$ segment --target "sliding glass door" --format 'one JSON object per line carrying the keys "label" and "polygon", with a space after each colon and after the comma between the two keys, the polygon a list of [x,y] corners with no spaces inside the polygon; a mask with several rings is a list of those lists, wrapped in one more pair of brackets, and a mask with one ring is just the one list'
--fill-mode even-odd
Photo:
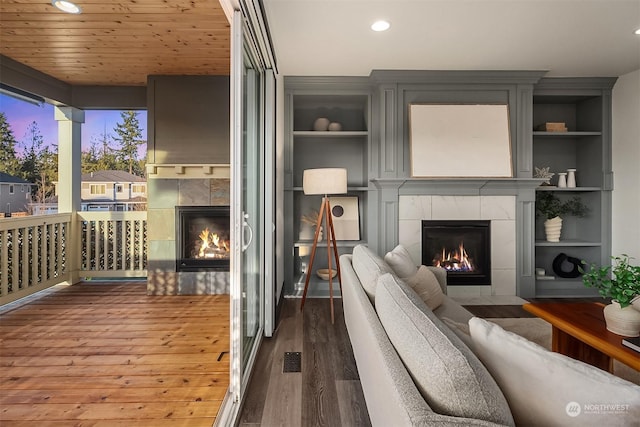
{"label": "sliding glass door", "polygon": [[[273,107],[264,107],[275,104],[273,90],[266,90],[265,78],[267,74],[273,81],[273,73],[266,72],[252,43],[250,33],[241,12],[236,10],[233,16],[232,28],[231,95],[232,122],[231,161],[231,199],[232,243],[231,279],[231,385],[220,419],[228,421],[235,418],[246,389],[250,375],[264,331],[265,317],[272,318],[272,314],[265,316],[265,293],[272,295],[273,284],[272,273],[273,244],[265,245],[266,241],[272,241],[272,226],[264,226],[273,216],[264,214],[273,210],[273,191],[265,189],[266,176],[270,176],[275,172],[266,160],[272,157],[265,154],[266,139],[272,144],[271,137],[266,137],[267,129],[273,129],[273,114],[266,125],[265,110],[273,111]],[[270,230],[266,236],[266,229]]]}
{"label": "sliding glass door", "polygon": [[231,272],[231,378],[229,391],[215,425],[230,425],[235,421],[245,392],[261,340],[265,333],[265,319],[270,332],[273,325],[273,291],[274,287],[273,270],[273,208],[274,204],[273,189],[273,139],[275,98],[274,87],[274,73],[266,69],[264,60],[255,42],[251,27],[241,11],[234,7],[232,23],[231,60],[231,200],[232,243]]}
{"label": "sliding glass door", "polygon": [[263,265],[264,205],[263,156],[261,108],[262,102],[262,75],[256,68],[250,53],[245,51],[242,69],[242,128],[241,141],[237,141],[240,152],[238,158],[241,162],[234,164],[240,168],[234,175],[238,184],[234,188],[240,195],[236,212],[242,214],[241,234],[242,244],[240,258],[241,271],[236,272],[237,277],[241,278],[242,333],[242,375],[246,378],[250,367],[249,360],[257,343],[258,339],[262,334],[264,276],[260,273],[264,270]]}

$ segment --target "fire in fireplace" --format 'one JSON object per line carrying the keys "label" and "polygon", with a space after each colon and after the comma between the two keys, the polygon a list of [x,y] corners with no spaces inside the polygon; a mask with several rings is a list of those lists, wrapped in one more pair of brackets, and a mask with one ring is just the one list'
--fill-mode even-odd
{"label": "fire in fireplace", "polygon": [[442,267],[448,271],[448,285],[491,285],[490,248],[490,220],[459,220],[431,221],[423,220],[422,225],[422,264]]}
{"label": "fire in fireplace", "polygon": [[176,271],[229,271],[230,241],[230,212],[228,206],[176,206],[176,213],[176,251],[177,255],[176,266]]}

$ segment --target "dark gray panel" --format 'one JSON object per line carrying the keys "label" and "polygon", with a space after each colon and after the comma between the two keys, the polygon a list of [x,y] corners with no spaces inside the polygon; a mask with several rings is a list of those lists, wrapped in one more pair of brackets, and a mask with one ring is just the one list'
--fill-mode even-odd
{"label": "dark gray panel", "polygon": [[153,129],[153,140],[151,145],[154,151],[153,163],[184,164],[229,164],[230,136],[229,76],[150,76],[149,81],[150,99],[153,103],[149,110],[150,124]]}

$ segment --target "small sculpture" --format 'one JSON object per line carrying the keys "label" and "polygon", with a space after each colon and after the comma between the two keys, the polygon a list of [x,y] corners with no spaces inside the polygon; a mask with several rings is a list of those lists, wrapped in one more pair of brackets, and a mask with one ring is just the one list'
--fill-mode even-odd
{"label": "small sculpture", "polygon": [[330,123],[329,119],[325,117],[321,117],[316,119],[313,126],[315,131],[327,131]]}
{"label": "small sculpture", "polygon": [[331,131],[341,131],[342,129],[342,124],[338,122],[331,122],[328,127],[328,130]]}
{"label": "small sculpture", "polygon": [[534,177],[546,180],[540,185],[544,185],[548,186],[551,185],[550,182],[551,178],[555,175],[555,173],[549,172],[550,167],[545,167],[541,168],[535,167],[535,173]]}
{"label": "small sculpture", "polygon": [[[301,217],[301,222],[308,225],[313,229],[315,234],[315,228],[317,224],[318,211],[316,210],[312,210],[309,214],[303,215]],[[323,237],[323,228],[321,225],[319,229],[318,241],[322,241]]]}

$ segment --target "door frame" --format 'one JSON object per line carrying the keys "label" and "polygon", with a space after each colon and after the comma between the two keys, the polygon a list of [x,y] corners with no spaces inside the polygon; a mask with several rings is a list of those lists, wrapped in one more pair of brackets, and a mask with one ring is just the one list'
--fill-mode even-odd
{"label": "door frame", "polygon": [[[214,425],[232,425],[236,422],[263,335],[270,336],[274,328],[275,314],[275,220],[275,115],[276,103],[274,63],[271,48],[264,24],[256,13],[259,3],[255,0],[219,0],[231,24],[230,128],[231,134],[231,216],[232,236],[240,236],[231,257],[231,283],[230,326],[231,336],[230,359],[230,385]],[[261,79],[260,97],[262,101],[256,123],[260,128],[258,142],[264,163],[264,172],[262,177],[264,209],[259,219],[262,238],[257,240],[263,245],[261,252],[265,273],[260,290],[261,299],[258,334],[251,348],[244,375],[242,363],[243,357],[242,341],[244,328],[242,322],[242,275],[233,273],[237,268],[241,273],[241,247],[243,243],[244,221],[242,209],[242,186],[233,183],[242,183],[242,141],[243,89],[242,77],[244,69],[245,48],[249,49],[254,57],[256,69],[260,71]],[[259,33],[256,43],[255,27]]]}

